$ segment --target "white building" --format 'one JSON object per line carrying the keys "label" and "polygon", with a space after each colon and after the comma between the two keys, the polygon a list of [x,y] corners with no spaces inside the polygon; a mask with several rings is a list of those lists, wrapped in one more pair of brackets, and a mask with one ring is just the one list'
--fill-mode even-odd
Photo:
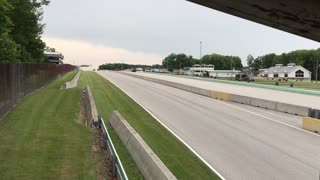
{"label": "white building", "polygon": [[47,58],[47,62],[49,63],[62,64],[63,64],[64,55],[63,57],[62,53],[49,51],[45,50],[44,53],[45,57]]}
{"label": "white building", "polygon": [[293,79],[306,80],[310,80],[311,78],[311,72],[299,65],[295,65],[294,63],[290,63],[286,66],[281,65],[283,64],[276,64],[275,66],[265,70],[265,71],[260,73],[259,75],[262,77],[277,79],[284,78]]}
{"label": "white building", "polygon": [[200,64],[196,64],[194,65],[190,68],[189,72],[185,73],[188,74],[195,76],[199,76],[202,77],[206,71],[210,71],[214,70],[214,65],[209,64],[209,65],[204,64],[198,65]]}
{"label": "white building", "polygon": [[240,74],[241,72],[242,71],[234,70],[211,70],[213,71],[208,71],[209,75],[209,77],[214,78],[235,78],[237,74]]}

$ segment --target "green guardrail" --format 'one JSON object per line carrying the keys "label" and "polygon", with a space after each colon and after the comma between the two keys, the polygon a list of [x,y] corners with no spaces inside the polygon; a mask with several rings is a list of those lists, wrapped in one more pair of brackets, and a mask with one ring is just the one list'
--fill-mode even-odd
{"label": "green guardrail", "polygon": [[122,164],[115,148],[113,144],[111,139],[104,122],[103,118],[99,117],[99,125],[101,128],[103,133],[104,141],[107,146],[110,157],[110,158],[112,161],[112,176],[116,177],[120,180],[128,180],[128,178]]}
{"label": "green guardrail", "polygon": [[162,74],[158,73],[158,74],[163,75],[175,77],[185,78],[189,79],[193,79],[210,82],[214,82],[228,84],[238,85],[252,87],[267,89],[269,89],[281,91],[296,93],[303,94],[311,95],[320,96],[320,91],[304,90],[305,89],[290,88],[268,85],[261,84],[257,84],[253,82],[247,83],[249,82],[240,82],[224,80],[214,79],[206,78],[191,76],[180,75],[166,74]]}

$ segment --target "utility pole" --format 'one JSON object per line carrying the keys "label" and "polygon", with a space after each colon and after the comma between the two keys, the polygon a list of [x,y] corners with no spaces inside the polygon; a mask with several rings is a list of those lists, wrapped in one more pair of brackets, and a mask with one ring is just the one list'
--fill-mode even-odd
{"label": "utility pole", "polygon": [[202,41],[200,41],[200,58],[199,61],[202,57]]}
{"label": "utility pole", "polygon": [[317,62],[316,73],[316,84],[318,80],[318,75],[319,65],[318,61],[319,61],[317,58]]}

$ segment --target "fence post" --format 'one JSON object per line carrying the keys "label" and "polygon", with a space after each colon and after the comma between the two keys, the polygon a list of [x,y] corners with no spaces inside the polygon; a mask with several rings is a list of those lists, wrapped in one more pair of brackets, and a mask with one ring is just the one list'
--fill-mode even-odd
{"label": "fence post", "polygon": [[116,177],[116,158],[114,154],[112,156],[112,176],[115,177]]}

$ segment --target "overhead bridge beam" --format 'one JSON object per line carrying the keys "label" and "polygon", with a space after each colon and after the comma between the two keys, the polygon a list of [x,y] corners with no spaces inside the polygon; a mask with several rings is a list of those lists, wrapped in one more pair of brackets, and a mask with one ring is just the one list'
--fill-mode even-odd
{"label": "overhead bridge beam", "polygon": [[222,12],[223,12],[271,27],[291,33],[307,38],[320,42],[320,0],[187,0]]}

